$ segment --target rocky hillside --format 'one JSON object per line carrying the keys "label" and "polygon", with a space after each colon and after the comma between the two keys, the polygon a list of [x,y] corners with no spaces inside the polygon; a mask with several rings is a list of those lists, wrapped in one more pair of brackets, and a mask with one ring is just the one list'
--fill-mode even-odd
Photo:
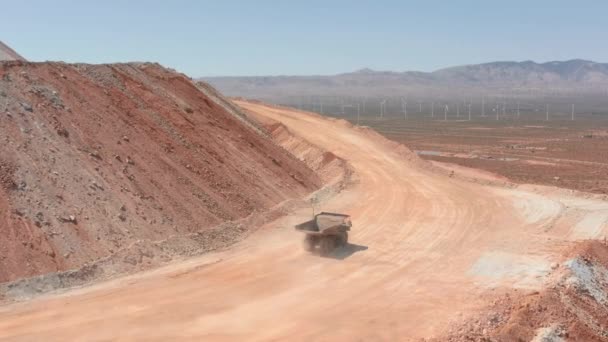
{"label": "rocky hillside", "polygon": [[225,107],[219,94],[209,97],[187,77],[154,64],[93,65],[12,61],[0,63],[0,227],[0,282],[49,272],[76,268],[108,256],[140,241],[154,241],[197,232],[268,209],[287,199],[304,195],[320,186],[321,180],[307,167],[269,139],[264,130]]}

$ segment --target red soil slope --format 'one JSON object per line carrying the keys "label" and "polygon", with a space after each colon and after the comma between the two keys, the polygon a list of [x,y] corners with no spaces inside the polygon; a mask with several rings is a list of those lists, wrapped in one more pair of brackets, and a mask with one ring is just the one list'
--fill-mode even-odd
{"label": "red soil slope", "polygon": [[31,63],[17,61],[0,63],[0,246],[0,282],[54,271],[71,269],[112,254],[136,242],[160,240],[199,231],[267,209],[284,200],[306,194],[320,185],[321,181],[309,168],[265,136],[264,131],[256,128],[205,95],[186,77],[155,64],[75,65],[60,63]]}

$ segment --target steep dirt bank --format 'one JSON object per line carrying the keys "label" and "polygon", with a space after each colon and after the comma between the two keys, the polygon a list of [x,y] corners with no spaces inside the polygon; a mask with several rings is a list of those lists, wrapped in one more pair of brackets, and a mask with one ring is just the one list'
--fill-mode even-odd
{"label": "steep dirt bank", "polygon": [[344,159],[337,156],[333,153],[315,145],[314,141],[308,141],[290,131],[288,127],[278,121],[272,119],[261,115],[253,111],[245,111],[247,116],[262,125],[271,135],[274,141],[309,167],[322,179],[325,185],[329,185],[341,182],[349,182],[352,175],[352,169]]}
{"label": "steep dirt bank", "polygon": [[0,282],[49,272],[76,268],[122,250],[127,246],[193,233],[270,208],[282,201],[307,194],[321,185],[321,179],[311,170],[268,138],[266,133],[249,125],[217,103],[219,95],[213,99],[204,94],[186,77],[155,64],[85,65],[51,63],[1,62],[0,67],[0,233]]}

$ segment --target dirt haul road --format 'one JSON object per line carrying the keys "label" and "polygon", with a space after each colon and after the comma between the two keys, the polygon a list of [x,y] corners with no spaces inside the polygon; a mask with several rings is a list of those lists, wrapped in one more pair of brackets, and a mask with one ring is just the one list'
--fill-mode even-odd
{"label": "dirt haul road", "polygon": [[413,156],[410,152],[366,129],[353,127],[346,123],[296,111],[242,102],[241,106],[266,118],[280,121],[293,133],[347,160],[354,171],[354,183],[322,204],[323,209],[351,214],[354,225],[348,247],[327,258],[308,254],[301,249],[301,236],[292,230],[291,224],[307,218],[310,209],[302,209],[288,218],[279,219],[229,250],[174,264],[160,269],[65,293],[0,308],[0,339],[31,340],[216,340],[223,341],[264,340],[346,341],[361,340],[403,340],[441,336],[450,324],[456,324],[491,301],[494,294],[510,289],[529,291],[539,288],[552,271],[552,264],[568,241],[603,236],[607,229],[608,203],[597,198],[577,197],[569,191],[551,188],[493,186],[467,181],[436,171]]}

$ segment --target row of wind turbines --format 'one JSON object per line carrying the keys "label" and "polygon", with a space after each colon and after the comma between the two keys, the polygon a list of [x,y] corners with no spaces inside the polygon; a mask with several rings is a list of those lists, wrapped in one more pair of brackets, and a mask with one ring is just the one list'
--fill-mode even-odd
{"label": "row of wind turbines", "polygon": [[[406,121],[408,117],[407,100],[402,98],[401,103],[402,112]],[[380,116],[382,119],[386,111],[386,100],[383,100],[381,104]],[[468,110],[468,115],[467,117],[470,122],[472,117],[472,113],[471,109],[472,103],[468,102],[466,106]],[[444,108],[444,120],[448,120],[449,105],[445,103]],[[500,120],[499,119],[500,108],[498,104],[496,107],[492,109],[495,113],[496,120]],[[571,121],[575,120],[575,106],[573,103],[571,106]],[[550,117],[549,112],[549,106],[547,103],[545,106],[546,117],[546,121],[549,121]],[[431,117],[434,118],[435,116],[435,104],[433,101],[431,104]],[[482,117],[488,117],[485,113],[485,100],[482,100]],[[521,115],[520,102],[518,102],[516,112],[518,119]],[[456,109],[457,117],[460,118],[460,104],[456,104]],[[503,103],[502,108],[502,112],[503,116],[506,115],[506,103]],[[419,103],[419,112],[422,112],[422,103]]]}
{"label": "row of wind turbines", "polygon": [[[506,108],[506,102],[498,104],[491,108],[492,115],[487,115],[485,99],[482,99],[481,104],[481,117],[487,117],[494,116],[496,121],[500,120],[501,112],[503,117],[507,115]],[[435,110],[435,102],[430,102],[430,119],[442,119],[447,121],[450,110],[449,104],[439,104],[439,110],[443,109],[443,116]],[[456,116],[459,120],[461,118],[471,121],[472,119],[472,102],[466,102],[463,110],[464,112],[462,116],[460,103],[456,103]],[[357,124],[360,120],[361,114],[361,103],[349,104],[343,102],[340,106],[342,116],[345,116],[346,112],[346,108],[352,108],[356,109],[357,115]],[[400,100],[401,112],[403,115],[404,120],[408,120],[408,103],[407,98],[401,98]],[[387,99],[382,99],[379,104],[380,108],[379,117],[381,119],[385,118],[387,111]],[[549,121],[551,117],[549,109],[549,104],[545,104],[545,120]],[[517,102],[515,114],[518,119],[521,117],[521,103]],[[575,105],[571,103],[571,115],[570,120],[575,121]],[[422,102],[417,102],[418,106],[418,113],[422,113]],[[322,112],[322,103],[321,105],[321,114]]]}

